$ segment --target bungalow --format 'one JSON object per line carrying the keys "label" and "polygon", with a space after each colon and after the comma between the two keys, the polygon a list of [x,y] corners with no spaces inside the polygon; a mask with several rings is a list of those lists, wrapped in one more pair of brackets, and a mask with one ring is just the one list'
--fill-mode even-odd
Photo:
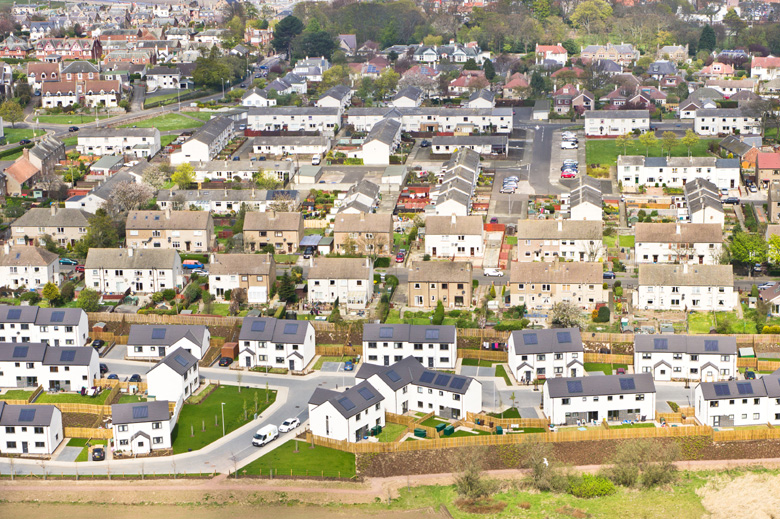
{"label": "bungalow", "polygon": [[528,383],[534,380],[542,380],[555,377],[576,377],[584,374],[584,349],[579,328],[560,329],[532,330],[512,331],[508,341],[508,365],[516,381]]}

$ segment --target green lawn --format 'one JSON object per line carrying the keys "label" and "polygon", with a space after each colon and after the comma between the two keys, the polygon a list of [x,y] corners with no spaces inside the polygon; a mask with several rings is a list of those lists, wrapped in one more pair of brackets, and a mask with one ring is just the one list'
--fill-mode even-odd
{"label": "green lawn", "polygon": [[211,303],[211,309],[209,313],[211,315],[228,316],[229,312],[230,304],[226,303]]}
{"label": "green lawn", "polygon": [[421,425],[428,427],[434,428],[438,425],[443,424],[449,424],[449,422],[441,419],[439,419],[434,416],[429,418],[422,422],[421,421]]}
{"label": "green lawn", "polygon": [[119,127],[132,127],[149,128],[156,127],[162,132],[166,131],[181,130],[197,128],[203,125],[202,122],[177,114],[171,113],[136,122],[131,124],[122,125]]}
{"label": "green lawn", "polygon": [[398,440],[401,436],[407,429],[405,425],[393,423],[386,423],[381,432],[377,437],[380,442],[394,442]]}
{"label": "green lawn", "polygon": [[517,237],[515,236],[507,236],[505,240],[506,244],[514,246],[515,245],[517,245]]}
{"label": "green lawn", "polygon": [[447,436],[442,435],[443,439],[444,438],[471,437],[481,435],[490,435],[491,433],[486,431],[476,430],[476,429],[471,432],[463,430],[459,430],[455,431],[451,435]]}
{"label": "green lawn", "polygon": [[[269,397],[266,403],[266,389],[243,387],[238,393],[238,387],[223,385],[215,390],[204,400],[199,404],[184,404],[177,424],[172,433],[173,450],[175,454],[199,449],[222,437],[222,403],[224,402],[225,435],[251,421],[254,413],[254,395],[257,394],[258,408],[258,415],[275,401],[276,391],[269,391]],[[244,420],[244,401],[246,405],[249,420]],[[205,431],[202,429],[205,421]]]}
{"label": "green lawn", "polygon": [[[586,141],[586,160],[587,164],[615,165],[618,155],[624,154],[623,147],[618,147],[614,139],[594,139]],[[708,152],[708,147],[710,142],[717,142],[717,140],[700,139],[698,143],[691,148],[691,155],[696,157],[701,156],[706,156]],[[626,148],[625,155],[645,155],[647,150],[635,138]],[[672,156],[680,157],[688,155],[687,147],[678,142],[676,146],[672,148]],[[650,148],[648,156],[653,157],[662,156],[659,138],[659,145]]]}
{"label": "green lawn", "polygon": [[635,244],[635,236],[633,235],[623,235],[619,236],[619,247],[633,248]]}
{"label": "green lawn", "polygon": [[315,363],[312,369],[315,370],[321,370],[323,362],[341,362],[342,357],[332,356],[321,356]]}
{"label": "green lawn", "polygon": [[711,328],[716,328],[717,324],[725,320],[729,323],[728,334],[757,334],[755,321],[748,319],[738,319],[735,312],[719,312],[715,315],[710,312],[695,312],[688,315],[689,334],[708,334]]}
{"label": "green lawn", "polygon": [[607,235],[603,236],[603,241],[604,247],[608,248],[616,248],[617,238],[616,236],[605,236]]}
{"label": "green lawn", "polygon": [[218,115],[216,112],[206,111],[202,111],[200,112],[187,112],[187,116],[194,117],[203,121],[209,121],[213,116]]}
{"label": "green lawn", "polygon": [[503,378],[508,386],[511,386],[511,380],[502,364],[497,364],[496,367],[495,372],[495,376]]}
{"label": "green lawn", "polygon": [[518,409],[514,407],[511,407],[504,410],[503,413],[488,413],[488,415],[497,418],[521,418],[520,414]]}
{"label": "green lawn", "polygon": [[36,399],[35,403],[73,403],[99,405],[105,405],[110,392],[109,390],[104,390],[95,397],[83,396],[77,393],[61,393],[51,394],[44,392]]}
{"label": "green lawn", "polygon": [[293,254],[274,254],[274,258],[277,263],[295,263],[300,256]]}
{"label": "green lawn", "polygon": [[0,395],[0,400],[28,400],[33,393],[33,391],[19,390],[7,390],[4,394]]}
{"label": "green lawn", "polygon": [[[272,468],[275,474],[294,475],[302,476],[313,475],[332,477],[351,478],[356,475],[355,454],[319,446],[313,448],[306,442],[289,441],[263,456],[239,469],[239,474],[253,475],[258,474],[267,475]],[[295,453],[295,443],[298,443],[299,452]]]}
{"label": "green lawn", "polygon": [[627,369],[627,364],[619,364],[597,363],[584,363],[584,368],[586,372],[590,372],[601,371],[608,375],[612,375],[614,369],[615,371],[619,368]]}
{"label": "green lawn", "polygon": [[119,404],[129,403],[133,403],[146,402],[147,400],[146,398],[141,396],[135,395],[120,395]]}
{"label": "green lawn", "polygon": [[66,147],[71,146],[76,146],[78,142],[78,137],[73,136],[75,137],[68,137],[61,139],[61,140]]}
{"label": "green lawn", "polygon": [[[18,143],[22,139],[31,139],[34,137],[34,129],[18,128],[3,128],[6,143],[11,144]],[[35,132],[39,136],[45,133],[43,130],[38,130],[40,131]]]}
{"label": "green lawn", "polygon": [[[94,114],[58,115],[41,115],[36,118],[40,124],[71,124],[75,125],[95,122],[95,115]],[[103,120],[111,118],[106,115],[100,115],[98,119]]]}
{"label": "green lawn", "polygon": [[162,135],[161,138],[161,146],[163,147],[167,146],[173,142],[178,137],[175,135]]}
{"label": "green lawn", "polygon": [[610,430],[617,429],[645,428],[655,427],[654,423],[643,422],[645,423],[624,424],[616,425],[610,425]]}
{"label": "green lawn", "polygon": [[483,360],[477,359],[465,358],[461,361],[463,366],[470,366],[489,367],[493,367],[494,364],[498,364],[502,361]]}

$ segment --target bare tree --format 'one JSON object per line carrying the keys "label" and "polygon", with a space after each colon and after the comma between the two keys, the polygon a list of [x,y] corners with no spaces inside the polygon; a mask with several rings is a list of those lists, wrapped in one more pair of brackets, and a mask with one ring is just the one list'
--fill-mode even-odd
{"label": "bare tree", "polygon": [[122,213],[137,209],[148,202],[154,195],[154,191],[152,187],[145,183],[137,183],[129,181],[118,182],[110,194],[111,198],[115,203],[118,210]]}
{"label": "bare tree", "polygon": [[171,203],[174,210],[179,210],[183,209],[184,205],[186,202],[185,196],[180,192],[179,192],[172,198]]}
{"label": "bare tree", "polygon": [[595,262],[602,255],[604,251],[604,247],[594,240],[585,245],[585,256],[587,257],[587,261],[591,262]]}
{"label": "bare tree", "polygon": [[243,378],[243,371],[239,370],[237,373],[236,378],[238,388],[238,392],[241,393],[241,386]]}
{"label": "bare tree", "polygon": [[147,184],[156,190],[161,189],[165,182],[168,175],[159,165],[151,165],[143,171],[142,178],[143,182]]}
{"label": "bare tree", "polygon": [[273,201],[268,204],[268,209],[278,212],[292,212],[295,208],[296,202],[295,198],[291,196],[288,192],[280,192],[275,194]]}
{"label": "bare tree", "polygon": [[372,263],[376,260],[379,255],[389,251],[387,236],[375,233],[374,232],[370,237],[364,236],[360,238],[360,245],[359,249],[366,254],[369,259],[371,259]]}

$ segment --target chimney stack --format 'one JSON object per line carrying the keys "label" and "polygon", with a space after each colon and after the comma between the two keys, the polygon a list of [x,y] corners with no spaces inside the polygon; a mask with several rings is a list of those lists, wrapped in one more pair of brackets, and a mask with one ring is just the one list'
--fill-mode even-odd
{"label": "chimney stack", "polygon": [[127,247],[127,253],[128,257],[133,257],[134,249],[133,247],[129,247],[128,249]]}
{"label": "chimney stack", "polygon": [[57,204],[55,201],[50,207],[51,215],[54,216],[56,215],[58,209]]}
{"label": "chimney stack", "polygon": [[8,242],[6,242],[3,247],[4,252],[6,255],[10,253],[10,243]]}
{"label": "chimney stack", "polygon": [[687,274],[688,272],[688,265],[689,264],[685,263],[683,265],[683,274]]}
{"label": "chimney stack", "polygon": [[558,232],[562,232],[562,221],[560,218],[557,222]]}
{"label": "chimney stack", "polygon": [[676,234],[680,235],[681,233],[681,226],[679,222],[676,225]]}
{"label": "chimney stack", "polygon": [[454,227],[456,225],[457,221],[457,217],[455,213],[452,213],[451,218],[451,223]]}
{"label": "chimney stack", "polygon": [[165,210],[165,218],[168,220],[170,220],[172,215],[172,211],[169,205]]}

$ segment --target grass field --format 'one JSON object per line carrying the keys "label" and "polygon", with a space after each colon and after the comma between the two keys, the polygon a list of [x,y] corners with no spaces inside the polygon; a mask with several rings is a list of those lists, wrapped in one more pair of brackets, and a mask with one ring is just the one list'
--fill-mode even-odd
{"label": "grass field", "polygon": [[518,409],[514,407],[506,408],[503,413],[490,413],[487,415],[497,418],[521,418],[520,414]]}
{"label": "grass field", "polygon": [[[306,442],[289,441],[265,455],[239,469],[239,473],[248,475],[267,474],[272,468],[275,474],[294,475],[304,476],[309,475],[323,475],[329,477],[335,477],[350,478],[356,476],[355,454],[319,446],[313,448]],[[295,453],[295,443],[298,443],[299,452]]]}
{"label": "grass field", "polygon": [[500,365],[496,365],[495,373],[496,377],[500,377],[504,379],[507,385],[510,386],[511,384],[511,380],[506,371],[503,365],[499,364]]}
{"label": "grass field", "polygon": [[218,114],[216,112],[204,111],[203,111],[201,112],[187,112],[188,116],[197,118],[205,122],[209,120],[214,116]]}
{"label": "grass field", "polygon": [[603,236],[603,241],[604,247],[608,249],[613,248],[615,248],[617,244],[617,237],[615,236],[605,236],[607,235]]}
{"label": "grass field", "polygon": [[[587,164],[615,165],[618,155],[624,154],[622,147],[618,147],[615,140],[611,139],[595,139],[586,141],[586,158]],[[708,147],[710,142],[718,142],[715,140],[700,139],[698,143],[691,148],[691,156],[706,156],[708,152]],[[646,155],[646,148],[640,144],[638,140],[633,140],[626,148],[625,155]],[[688,155],[687,147],[678,142],[676,146],[672,148],[672,156],[679,157]],[[659,145],[650,148],[648,156],[653,157],[662,156],[660,141]]]}
{"label": "grass field", "polygon": [[7,390],[4,394],[0,395],[0,400],[28,400],[33,393],[33,391],[19,390]]}
{"label": "grass field", "polygon": [[63,393],[51,394],[44,392],[36,399],[35,403],[73,403],[99,405],[105,405],[110,392],[111,391],[105,390],[95,397],[83,396],[77,393]]}
{"label": "grass field", "polygon": [[471,432],[463,430],[459,430],[455,431],[451,435],[447,436],[443,436],[441,437],[448,438],[467,437],[471,437],[481,435],[490,435],[491,433],[486,431],[476,430],[476,429]]}
{"label": "grass field", "polygon": [[715,315],[710,312],[696,312],[688,314],[688,321],[689,333],[694,334],[708,334],[711,328],[714,328],[725,319],[730,323],[728,333],[733,334],[756,334],[756,322],[750,319],[738,319],[735,312],[719,312]]}
{"label": "grass field", "polygon": [[[41,115],[36,118],[40,124],[69,124],[76,125],[88,123],[95,121],[95,114],[77,114],[75,115]],[[110,119],[110,117],[106,115],[100,115],[98,119],[103,120]]]}
{"label": "grass field", "polygon": [[[269,391],[269,397],[266,403],[266,389],[242,387],[239,394],[237,386],[221,385],[198,405],[190,404],[184,404],[179,420],[172,434],[173,449],[175,454],[199,449],[222,437],[222,404],[224,401],[224,429],[225,435],[244,425],[253,418],[254,410],[254,395],[257,395],[258,408],[257,413],[259,414],[275,401],[276,391]],[[245,402],[249,420],[244,420],[244,404]]]}
{"label": "grass field", "polygon": [[596,363],[585,363],[584,366],[585,371],[588,372],[602,371],[607,375],[612,375],[614,369],[615,371],[619,368],[627,369],[627,364],[618,364]]}
{"label": "grass field", "polygon": [[203,125],[202,122],[177,114],[166,114],[129,124],[119,126],[122,127],[131,127],[135,126],[141,128],[149,128],[156,127],[162,132],[166,131],[181,130],[197,128]]}
{"label": "grass field", "polygon": [[393,423],[386,423],[381,432],[376,438],[381,442],[394,442],[398,440],[401,436],[407,429],[405,425]]}
{"label": "grass field", "polygon": [[5,137],[6,143],[11,144],[18,143],[22,139],[32,139],[35,133],[39,136],[45,133],[41,130],[36,132],[32,129],[22,128],[12,128],[8,127],[3,129]]}
{"label": "grass field", "polygon": [[161,138],[161,146],[163,147],[167,146],[173,142],[178,137],[175,135],[162,135]]}
{"label": "grass field", "polygon": [[489,367],[493,367],[494,364],[498,364],[502,361],[485,360],[465,358],[461,361],[463,366],[470,366]]}
{"label": "grass field", "polygon": [[73,136],[75,137],[68,137],[61,139],[61,140],[66,147],[71,146],[76,146],[78,142],[78,137]]}
{"label": "grass field", "polygon": [[341,362],[342,357],[330,356],[321,356],[315,363],[312,369],[315,370],[321,370],[323,362]]}

